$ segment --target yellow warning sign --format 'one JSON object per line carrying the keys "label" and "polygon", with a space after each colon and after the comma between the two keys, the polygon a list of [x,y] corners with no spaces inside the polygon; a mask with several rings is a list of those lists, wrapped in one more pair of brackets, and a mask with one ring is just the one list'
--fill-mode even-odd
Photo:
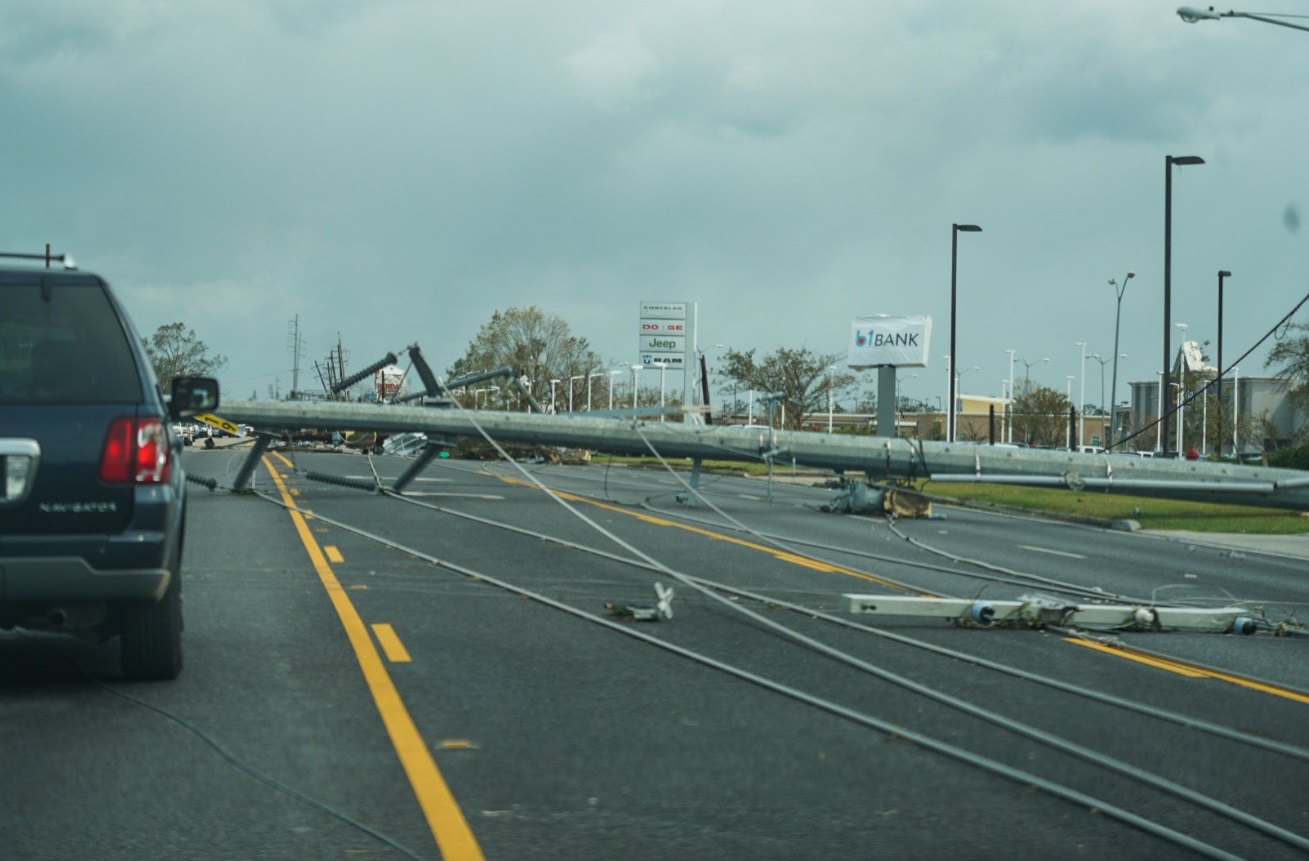
{"label": "yellow warning sign", "polygon": [[237,436],[245,436],[245,431],[240,426],[215,415],[209,414],[202,414],[194,416],[195,420],[203,422],[230,434]]}

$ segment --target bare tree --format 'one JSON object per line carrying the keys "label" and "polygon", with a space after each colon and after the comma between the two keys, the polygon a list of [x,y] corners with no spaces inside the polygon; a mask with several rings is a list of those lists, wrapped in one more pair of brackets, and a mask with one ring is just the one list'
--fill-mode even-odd
{"label": "bare tree", "polygon": [[227,363],[227,358],[220,354],[212,354],[204,342],[198,339],[194,331],[179,321],[161,326],[148,338],[143,340],[143,344],[158,378],[165,388],[174,377],[209,375],[221,368]]}
{"label": "bare tree", "polygon": [[[591,350],[587,340],[573,335],[567,322],[558,316],[548,315],[533,305],[526,308],[510,308],[504,311],[497,310],[469,344],[465,354],[448,369],[450,379],[505,367],[512,368],[516,374],[531,382],[537,395],[549,390],[549,379],[563,380],[565,394],[571,377],[590,374],[604,366],[600,356]],[[510,397],[506,387],[501,387],[496,396],[503,400]]]}
{"label": "bare tree", "polygon": [[842,357],[838,354],[816,354],[805,348],[796,349],[780,348],[756,362],[754,351],[740,352],[730,349],[724,356],[725,368],[717,373],[723,379],[779,399],[785,416],[785,427],[799,429],[816,414],[827,410],[829,394],[832,398],[855,382],[856,377],[848,372],[828,372],[832,365]]}
{"label": "bare tree", "polygon": [[1014,436],[1034,446],[1050,446],[1063,445],[1066,440],[1069,411],[1072,405],[1066,395],[1051,388],[1025,384],[1012,404]]}

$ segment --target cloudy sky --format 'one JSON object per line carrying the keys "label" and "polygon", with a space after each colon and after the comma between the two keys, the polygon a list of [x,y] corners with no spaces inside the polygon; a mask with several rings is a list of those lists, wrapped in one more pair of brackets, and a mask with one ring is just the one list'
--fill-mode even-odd
{"label": "cloudy sky", "polygon": [[[1152,380],[1162,363],[1165,155],[1201,155],[1206,165],[1173,169],[1173,318],[1200,340],[1217,338],[1217,270],[1232,270],[1225,292],[1224,359],[1239,357],[1309,289],[1309,110],[1309,34],[1245,19],[1182,23],[1174,1],[1051,0],[713,0],[502,2],[415,0],[44,0],[0,5],[0,247],[33,252],[49,243],[115,284],[143,334],[180,320],[231,361],[220,375],[228,398],[291,389],[293,319],[303,340],[302,389],[339,339],[355,368],[416,342],[443,373],[495,309],[532,305],[563,317],[609,361],[636,362],[640,300],[698,302],[699,343],[768,352],[783,346],[844,354],[853,316],[928,314],[935,320],[929,367],[902,371],[902,394],[933,401],[947,389],[951,223],[978,223],[984,232],[960,235],[957,342],[964,392],[999,396],[1013,349],[1040,383],[1080,396],[1081,350],[1112,356],[1116,281],[1135,271],[1123,301],[1120,380]],[[1086,360],[1087,401],[1100,402],[1100,365]],[[1283,0],[1277,12],[1309,14],[1307,0]],[[1242,363],[1241,374],[1260,372],[1266,347]]]}

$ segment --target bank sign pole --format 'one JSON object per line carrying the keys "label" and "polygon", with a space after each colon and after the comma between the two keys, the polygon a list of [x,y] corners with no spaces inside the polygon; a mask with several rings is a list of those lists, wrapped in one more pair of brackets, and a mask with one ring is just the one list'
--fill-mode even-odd
{"label": "bank sign pole", "polygon": [[[695,360],[695,303],[642,301],[639,306],[640,333],[638,347],[639,360],[643,368],[662,368],[666,371],[682,370],[682,403],[687,406],[695,401],[690,394],[694,386]],[[692,412],[685,415],[692,416],[691,421],[696,421],[697,414]]]}
{"label": "bank sign pole", "polygon": [[856,318],[852,321],[847,363],[852,370],[861,371],[874,367],[878,368],[877,422],[876,431],[877,436],[896,437],[897,393],[897,368],[902,367],[925,367],[930,344],[931,316],[901,317],[875,316]]}

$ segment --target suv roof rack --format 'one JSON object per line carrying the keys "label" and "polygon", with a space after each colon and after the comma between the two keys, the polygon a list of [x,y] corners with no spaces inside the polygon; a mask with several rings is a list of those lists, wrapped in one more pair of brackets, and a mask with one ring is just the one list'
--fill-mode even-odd
{"label": "suv roof rack", "polygon": [[0,252],[0,258],[8,258],[38,260],[44,261],[45,268],[49,269],[52,261],[61,262],[65,270],[76,270],[77,267],[71,255],[63,254],[56,255],[51,253],[49,244],[47,244],[44,254],[19,253],[15,252]]}

